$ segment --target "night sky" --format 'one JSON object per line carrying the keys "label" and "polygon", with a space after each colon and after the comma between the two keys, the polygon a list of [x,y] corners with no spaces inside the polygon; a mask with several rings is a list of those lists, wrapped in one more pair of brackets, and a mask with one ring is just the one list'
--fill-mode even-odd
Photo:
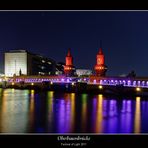
{"label": "night sky", "polygon": [[103,51],[105,55],[105,63],[108,67],[107,75],[112,76],[117,76],[123,74],[128,74],[131,70],[135,70],[137,76],[148,76],[148,11],[143,12],[141,11],[84,11],[36,11],[37,12],[29,11],[24,12],[20,11],[16,12],[12,11],[0,11],[0,56],[1,68],[0,72],[3,72],[3,53],[8,50],[13,49],[26,49],[34,53],[40,54],[47,57],[51,58],[59,62],[65,62],[65,56],[67,53],[67,49],[70,48],[74,59],[74,65],[78,68],[93,69],[96,62],[96,55],[100,46],[100,40],[102,40],[102,45]]}

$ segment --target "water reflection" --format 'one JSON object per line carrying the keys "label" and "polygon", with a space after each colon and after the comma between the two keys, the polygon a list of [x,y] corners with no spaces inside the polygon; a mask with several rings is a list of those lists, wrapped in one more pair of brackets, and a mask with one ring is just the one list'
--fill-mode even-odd
{"label": "water reflection", "polygon": [[71,105],[71,118],[70,123],[71,125],[70,132],[74,132],[75,124],[75,93],[71,93],[71,99],[70,97]]}
{"label": "water reflection", "polygon": [[123,100],[122,103],[121,116],[120,114],[121,122],[120,121],[121,128],[121,132],[124,133],[130,133],[132,130],[132,108],[131,104],[132,106],[132,101],[130,100]]}
{"label": "water reflection", "polygon": [[140,102],[141,98],[140,97],[136,97],[136,101],[135,110],[135,118],[134,122],[135,120],[134,125],[134,132],[136,133],[140,133],[141,129],[141,123],[140,125],[141,121],[141,109],[140,104],[141,106],[141,100]]}
{"label": "water reflection", "polygon": [[29,132],[32,128],[33,129],[35,117],[34,115],[35,109],[35,99],[34,101],[35,97],[35,91],[33,90],[30,91],[30,95],[29,108],[29,124],[28,124],[30,128],[29,127]]}
{"label": "water reflection", "polygon": [[95,128],[95,132],[100,133],[103,131],[102,127],[103,129],[102,125],[103,111],[102,105],[103,107],[102,103],[103,105],[103,97],[101,94],[97,96],[97,106],[96,119]]}
{"label": "water reflection", "polygon": [[57,103],[56,109],[57,111],[56,115],[57,127],[57,132],[62,133],[66,133],[73,132],[74,128],[75,116],[75,94],[73,93],[70,94],[66,93],[64,94],[64,98],[59,98]]}
{"label": "water reflection", "polygon": [[29,97],[28,94],[28,90],[20,91],[21,90],[7,89],[3,91],[3,97],[1,98],[2,100],[0,116],[1,116],[1,124],[0,131],[3,132],[11,133],[20,132],[25,132],[27,131],[28,115],[28,101]]}
{"label": "water reflection", "polygon": [[40,133],[38,132],[47,133],[75,133],[73,132],[82,133],[132,133],[139,133],[143,132],[148,133],[148,126],[147,128],[148,120],[148,100],[139,97],[133,98],[129,98],[119,99],[110,97],[106,97],[102,95],[93,95],[83,94],[77,95],[74,93],[61,93],[61,94],[51,91],[43,92],[39,92],[32,90],[1,89],[0,90],[0,132],[7,133],[20,133],[33,132]]}
{"label": "water reflection", "polygon": [[54,92],[52,91],[48,91],[47,94],[47,103],[48,107],[47,105],[48,109],[48,115],[47,113],[48,117],[47,120],[48,118],[48,126],[47,124],[48,128],[48,131],[51,132],[52,132],[54,122],[53,124],[53,114],[54,106],[53,105],[54,101],[53,103],[54,99]]}
{"label": "water reflection", "polygon": [[108,122],[107,126],[108,130],[106,130],[110,133],[116,133],[118,129],[118,121],[117,106],[117,101],[115,100],[109,100],[109,104],[108,117]]}
{"label": "water reflection", "polygon": [[82,132],[85,132],[86,131],[87,123],[87,99],[88,95],[87,94],[83,94],[81,95],[82,101],[82,105],[81,118],[82,116],[81,126]]}

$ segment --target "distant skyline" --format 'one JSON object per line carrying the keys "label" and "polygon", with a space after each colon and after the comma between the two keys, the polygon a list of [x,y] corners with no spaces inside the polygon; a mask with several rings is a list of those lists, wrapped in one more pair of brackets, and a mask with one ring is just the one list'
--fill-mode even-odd
{"label": "distant skyline", "polygon": [[[102,40],[102,48],[105,55],[105,63],[108,67],[107,76],[117,76],[123,74],[128,74],[131,70],[135,70],[137,76],[148,76],[147,64],[148,62],[148,44],[147,40],[148,36],[148,11],[0,11],[0,21],[1,19],[0,28],[0,62],[3,63],[3,53],[8,50],[15,49],[25,49],[31,52],[45,56],[53,59],[58,62],[65,62],[65,57],[67,53],[68,48],[71,48],[71,52],[73,56],[74,60],[74,65],[78,68],[93,69],[96,62],[96,55],[100,47],[100,40]],[[1,63],[0,72],[3,72],[3,67]]]}

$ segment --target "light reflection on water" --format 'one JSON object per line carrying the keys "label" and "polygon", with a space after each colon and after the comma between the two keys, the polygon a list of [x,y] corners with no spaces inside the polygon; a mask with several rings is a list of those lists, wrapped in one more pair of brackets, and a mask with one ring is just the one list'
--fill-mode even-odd
{"label": "light reflection on water", "polygon": [[106,97],[101,94],[97,95],[82,94],[68,93],[63,93],[59,94],[52,91],[38,92],[34,90],[26,90],[4,89],[0,89],[0,132],[3,133],[40,133],[38,132],[45,133],[82,133],[80,132],[87,133],[148,133],[148,126],[147,128],[148,120],[148,100],[138,97],[132,98],[118,99],[111,97]]}
{"label": "light reflection on water", "polygon": [[135,113],[135,117],[134,130],[135,133],[140,133],[141,129],[141,122],[140,124],[141,120],[141,98],[140,97],[136,97],[136,102]]}
{"label": "light reflection on water", "polygon": [[82,132],[85,132],[86,131],[87,123],[87,101],[88,97],[87,99],[88,95],[87,94],[83,94],[81,95],[82,101],[82,108],[81,115],[82,119],[81,124]]}
{"label": "light reflection on water", "polygon": [[10,90],[4,90],[1,99],[1,103],[0,120],[1,125],[0,128],[0,132],[14,133],[21,132],[25,132],[27,131],[28,113],[29,109],[28,108],[29,102],[28,104],[29,99],[28,94],[28,90],[21,91],[12,89],[8,89]]}

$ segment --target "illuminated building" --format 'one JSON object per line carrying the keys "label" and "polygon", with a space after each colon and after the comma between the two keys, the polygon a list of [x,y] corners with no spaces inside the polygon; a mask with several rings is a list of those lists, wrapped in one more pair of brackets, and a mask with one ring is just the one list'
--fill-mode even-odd
{"label": "illuminated building", "polygon": [[64,74],[64,69],[65,63],[61,62],[57,62],[59,63],[56,63],[56,70],[55,74],[57,75],[61,75]]}
{"label": "illuminated building", "polygon": [[95,67],[94,68],[97,76],[105,76],[105,74],[107,70],[107,66],[105,64],[105,57],[103,53],[102,48],[100,48],[98,53],[96,57],[97,62],[96,63]]}
{"label": "illuminated building", "polygon": [[4,69],[6,77],[7,76],[12,76],[17,75],[15,76],[22,75],[51,75],[55,74],[55,61],[51,59],[46,58],[39,55],[34,54],[29,52],[25,50],[11,50],[7,52],[5,52],[5,58],[4,56],[5,64]]}
{"label": "illuminated building", "polygon": [[76,74],[79,76],[88,76],[92,74],[92,70],[86,69],[76,69]]}
{"label": "illuminated building", "polygon": [[70,49],[68,49],[68,52],[66,58],[66,63],[64,67],[64,72],[66,76],[70,76],[74,75],[75,67],[74,69],[73,62],[73,58],[71,54]]}

